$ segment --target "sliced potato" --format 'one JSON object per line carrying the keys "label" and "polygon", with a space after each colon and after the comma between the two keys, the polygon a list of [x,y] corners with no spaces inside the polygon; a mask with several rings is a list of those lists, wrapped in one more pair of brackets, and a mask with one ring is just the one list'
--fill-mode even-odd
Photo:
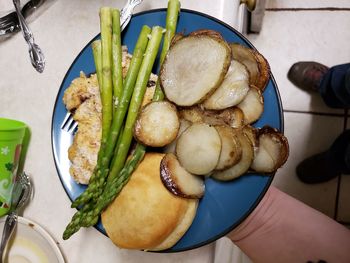
{"label": "sliced potato", "polygon": [[239,128],[243,126],[244,120],[244,115],[241,109],[240,109],[236,107],[230,107],[232,108],[228,108],[221,111],[217,111],[217,116],[222,119],[223,119],[226,124],[234,128]]}
{"label": "sliced potato", "polygon": [[259,130],[256,128],[250,125],[246,125],[242,127],[242,131],[250,140],[254,148],[257,148],[259,144],[258,138]]}
{"label": "sliced potato", "polygon": [[242,110],[236,107],[233,107],[222,110],[215,111],[211,110],[206,110],[197,105],[198,106],[187,107],[179,110],[180,117],[194,123],[200,122],[200,123],[204,122],[210,125],[228,125],[232,127],[237,128],[243,126],[244,116]]}
{"label": "sliced potato", "polygon": [[254,152],[252,144],[248,138],[245,134],[241,132],[240,134],[238,131],[237,135],[237,139],[238,138],[241,145],[242,153],[241,159],[238,163],[227,169],[222,171],[217,171],[211,176],[215,179],[222,181],[227,181],[232,180],[239,177],[247,172],[249,168],[250,167],[254,157]]}
{"label": "sliced potato", "polygon": [[264,99],[262,94],[260,90],[254,86],[250,84],[250,88],[246,96],[242,102],[237,105],[238,109],[239,108],[243,111],[244,117],[244,124],[249,124],[254,122],[258,120],[262,114],[264,109]]}
{"label": "sliced potato", "polygon": [[262,91],[264,91],[269,80],[270,74],[270,67],[267,61],[263,55],[259,53],[257,53],[257,56],[259,65],[260,77],[258,81],[255,85]]}
{"label": "sliced potato", "polygon": [[221,146],[221,151],[218,163],[215,169],[218,170],[223,170],[233,166],[235,164],[239,161],[242,155],[242,151],[240,143],[236,135],[236,130],[228,126],[215,126],[215,127],[218,132],[221,139],[222,147]]}
{"label": "sliced potato", "polygon": [[179,110],[179,114],[180,118],[182,118],[192,123],[195,123],[200,122],[198,123],[204,122],[204,110],[197,105],[196,106],[188,107],[183,108]]}
{"label": "sliced potato", "polygon": [[177,137],[174,141],[164,147],[164,152],[167,153],[175,153],[176,146],[177,142],[177,140],[182,133],[190,126],[191,126],[191,122],[188,121],[184,119],[180,119],[180,127],[178,132]]}
{"label": "sliced potato", "polygon": [[245,65],[248,70],[250,74],[250,84],[256,85],[258,83],[260,75],[259,66],[257,55],[256,56],[257,51],[253,50],[253,49],[246,47],[241,44],[237,43],[232,43],[231,45],[232,55],[233,59],[234,59],[240,62]]}
{"label": "sliced potato", "polygon": [[204,123],[194,123],[184,131],[178,139],[176,147],[176,154],[181,164],[188,172],[199,175],[204,175],[209,173],[214,170],[218,163],[220,155],[221,149],[221,140],[219,135],[215,128],[208,125]]}
{"label": "sliced potato", "polygon": [[223,39],[208,33],[208,34],[191,35],[182,38],[173,43],[170,48],[165,59],[160,72],[160,80],[166,96],[169,100],[180,106],[190,106],[198,103],[202,101],[213,92],[222,82],[230,65],[231,57],[231,50],[229,46]]}
{"label": "sliced potato", "polygon": [[257,172],[266,173],[270,173],[274,172],[283,165],[286,161],[288,157],[289,153],[289,147],[287,139],[279,132],[276,129],[266,126],[259,130],[258,141],[259,139],[259,146],[257,152],[251,165],[251,169]]}
{"label": "sliced potato", "polygon": [[166,145],[172,142],[177,136],[180,124],[178,116],[176,107],[169,102],[165,101],[161,101],[157,102],[152,102],[146,105],[142,110],[139,115],[134,127],[134,135],[137,140],[144,144],[148,146],[157,147],[161,147]]}
{"label": "sliced potato", "polygon": [[226,75],[224,80],[217,90],[207,99],[203,103],[204,108],[214,110],[220,110],[237,105],[243,100],[249,90],[249,73],[244,65],[236,60],[232,60],[228,71]]}
{"label": "sliced potato", "polygon": [[231,47],[233,59],[234,59],[244,64],[247,68],[250,74],[250,84],[254,85],[262,91],[264,91],[269,79],[269,75],[270,69],[269,65],[266,59],[257,51],[253,49],[249,48],[237,43],[231,43]]}
{"label": "sliced potato", "polygon": [[205,186],[203,178],[192,174],[185,170],[180,164],[176,156],[171,153],[167,153],[163,158],[160,165],[160,173],[161,179],[165,187],[172,193],[178,196],[186,198],[191,198],[195,199],[200,198],[204,195],[205,190]]}

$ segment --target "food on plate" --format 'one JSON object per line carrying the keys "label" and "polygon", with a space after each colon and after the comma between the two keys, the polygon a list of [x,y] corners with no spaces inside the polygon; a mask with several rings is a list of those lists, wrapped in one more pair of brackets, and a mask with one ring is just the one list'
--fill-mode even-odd
{"label": "food on plate", "polygon": [[214,111],[210,110],[206,110],[199,106],[191,106],[193,107],[180,108],[179,113],[180,117],[184,119],[193,123],[200,122],[204,122],[210,125],[228,125],[232,127],[237,128],[243,126],[244,116],[242,110],[236,107],[232,107],[222,110]]}
{"label": "food on plate", "polygon": [[223,38],[212,34],[208,30],[207,34],[191,35],[183,37],[172,44],[165,59],[160,71],[160,79],[163,90],[167,99],[180,106],[190,106],[198,103],[202,101],[212,93],[213,93],[220,84],[225,76],[230,64],[231,58],[231,51],[229,46]]}
{"label": "food on plate", "polygon": [[[159,26],[150,27],[146,25],[142,26],[132,57],[121,45],[119,11],[111,8],[100,9],[101,40],[95,40],[92,45],[97,77],[92,74],[91,79],[81,76],[85,88],[75,88],[73,84],[66,92],[65,101],[68,110],[75,110],[74,118],[79,121],[79,127],[69,153],[70,159],[75,160],[71,168],[84,165],[88,167],[88,173],[79,171],[73,176],[88,185],[84,192],[72,202],[72,207],[79,207],[63,234],[63,238],[67,239],[81,228],[96,225],[101,215],[104,228],[113,242],[121,248],[149,250],[156,251],[170,248],[183,236],[191,225],[197,211],[198,201],[205,193],[205,181],[208,176],[221,181],[232,180],[250,171],[266,174],[274,172],[286,161],[288,154],[288,144],[286,138],[275,129],[267,127],[260,129],[249,126],[260,118],[264,110],[263,91],[269,78],[269,66],[263,56],[258,52],[237,44],[228,44],[218,32],[211,30],[198,30],[186,35],[175,35],[179,5],[178,0],[169,0],[165,30]],[[160,69],[159,78],[151,73],[164,34],[163,48],[159,60]],[[94,151],[85,155],[90,144]],[[87,159],[94,161],[88,165],[83,161]],[[111,121],[105,121],[112,116]]]}
{"label": "food on plate", "polygon": [[[140,143],[133,147],[133,136],[132,131],[144,98],[151,73],[164,33],[165,34],[160,62],[161,64],[168,50],[168,45],[175,34],[180,5],[178,0],[169,0],[167,13],[165,30],[159,26],[153,26],[152,30],[148,25],[143,25],[134,49],[133,55],[125,78],[123,82],[122,93],[119,100],[115,92],[118,81],[113,82],[111,67],[117,67],[115,72],[121,72],[121,61],[112,57],[111,46],[116,52],[121,53],[121,46],[114,42],[117,37],[120,41],[121,36],[118,24],[120,16],[119,10],[107,7],[100,9],[101,40],[95,40],[92,44],[93,54],[97,75],[99,82],[102,105],[102,129],[101,144],[98,154],[97,163],[86,189],[72,203],[71,207],[81,209],[73,215],[71,222],[67,226],[63,234],[63,239],[68,239],[82,227],[88,227],[96,224],[102,211],[109,205],[125,186],[146,152],[146,146]],[[157,83],[152,100],[158,101],[163,99],[162,92]],[[110,124],[106,121],[112,114],[113,118]]]}
{"label": "food on plate", "polygon": [[254,122],[258,120],[262,114],[264,109],[264,101],[263,96],[260,90],[254,86],[252,85],[251,85],[249,90],[243,101],[238,104],[237,107],[242,110],[244,118],[244,124],[249,124]]}
{"label": "food on plate", "polygon": [[164,147],[163,150],[166,153],[175,153],[176,146],[177,140],[182,133],[192,124],[190,121],[184,119],[180,119],[180,125],[176,139],[172,142]]}
{"label": "food on plate", "polygon": [[258,131],[258,139],[259,143],[256,154],[252,163],[251,167],[254,171],[262,173],[270,173],[274,172],[285,163],[288,157],[289,147],[287,139],[280,133],[277,130],[270,127],[264,127]]}
{"label": "food on plate", "polygon": [[250,74],[250,84],[256,86],[262,91],[264,91],[269,79],[270,68],[268,63],[266,59],[257,51],[253,49],[244,46],[238,43],[232,43],[231,46],[233,59],[234,59],[244,64],[248,70]]}
{"label": "food on plate", "polygon": [[[73,114],[73,118],[78,124],[79,128],[75,134],[73,142],[68,151],[68,157],[71,163],[70,170],[71,177],[78,183],[83,184],[88,184],[90,178],[97,163],[97,155],[100,148],[101,141],[102,121],[101,123],[102,113],[102,108],[98,81],[96,73],[86,76],[82,71],[79,77],[73,80],[71,84],[64,93],[63,101],[67,109]],[[151,101],[155,88],[157,79],[157,75],[151,74],[142,104],[143,105],[147,104]],[[127,46],[122,46],[122,62],[123,76],[125,77],[131,61],[132,55],[128,53]]]}
{"label": "food on plate", "polygon": [[268,82],[270,75],[270,67],[267,61],[264,56],[260,53],[259,52],[256,54],[258,59],[260,76],[256,85],[261,91],[264,91]]}
{"label": "food on plate", "polygon": [[233,127],[225,126],[215,126],[215,128],[219,134],[221,141],[222,145],[219,160],[216,167],[214,168],[217,170],[223,170],[233,166],[235,164],[240,161],[240,160],[242,156],[242,151],[241,147],[240,142],[236,136],[237,130],[232,128]]}
{"label": "food on plate", "polygon": [[242,152],[241,157],[238,163],[227,169],[221,171],[217,171],[212,174],[213,178],[221,181],[225,181],[232,180],[243,175],[244,174],[248,171],[251,165],[254,158],[254,149],[252,144],[248,137],[243,133],[241,132],[237,132],[236,135],[241,146],[241,150]]}
{"label": "food on plate", "polygon": [[97,162],[97,154],[100,148],[101,128],[101,108],[99,89],[95,73],[88,77],[82,72],[79,77],[73,80],[69,88],[65,91],[63,100],[67,108],[74,113],[74,118],[79,124],[79,130],[74,137],[73,142],[68,151],[68,157],[71,162],[71,165],[69,171],[73,179],[80,184],[88,184],[89,180]]}
{"label": "food on plate", "polygon": [[134,172],[130,180],[117,197],[102,214],[102,222],[107,234],[116,245],[121,248],[149,250],[163,250],[172,247],[185,233],[193,221],[197,209],[198,199],[193,199],[181,198],[170,193],[164,186],[160,178],[160,163],[165,154],[157,153],[147,153]]}
{"label": "food on plate", "polygon": [[214,93],[207,98],[203,103],[204,108],[214,110],[220,110],[237,105],[239,103],[244,99],[247,94],[249,90],[249,73],[245,66],[241,63],[235,60],[232,60],[229,68],[222,83],[219,86],[214,92]]}
{"label": "food on plate", "polygon": [[181,164],[188,172],[199,175],[204,175],[209,173],[214,170],[218,163],[220,155],[221,149],[221,140],[217,130],[213,127],[205,123],[194,123],[183,132],[180,136],[177,141],[176,148],[176,154]]}
{"label": "food on plate", "polygon": [[199,176],[189,173],[186,169],[182,167],[177,158],[173,153],[167,153],[163,158],[160,164],[160,173],[161,179],[166,188],[172,193],[178,196],[186,198],[199,198],[203,197],[205,190],[205,186],[203,178]]}
{"label": "food on plate", "polygon": [[161,101],[157,102],[152,102],[148,104],[143,108],[139,114],[134,127],[134,136],[137,140],[145,145],[155,147],[162,147],[166,145],[171,143],[177,136],[180,124],[176,107],[173,104],[166,101]]}
{"label": "food on plate", "polygon": [[242,131],[249,139],[253,146],[254,150],[254,155],[256,154],[258,146],[259,146],[259,142],[258,137],[259,129],[254,127],[250,125],[246,125],[242,127]]}

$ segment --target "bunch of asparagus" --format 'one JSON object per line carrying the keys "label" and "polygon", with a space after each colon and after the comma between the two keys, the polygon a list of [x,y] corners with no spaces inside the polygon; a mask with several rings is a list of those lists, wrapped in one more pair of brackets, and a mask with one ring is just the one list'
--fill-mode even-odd
{"label": "bunch of asparagus", "polygon": [[[131,175],[145,154],[146,147],[139,142],[130,157],[126,162],[133,138],[132,131],[135,122],[143,99],[149,77],[157,55],[164,31],[163,27],[157,26],[152,27],[143,26],[135,46],[131,62],[125,80],[122,75],[122,57],[120,23],[120,14],[119,10],[106,7],[101,7],[100,14],[101,40],[97,40],[92,43],[93,54],[100,91],[102,106],[102,138],[96,167],[85,191],[72,203],[72,207],[80,209],[74,215],[63,233],[63,239],[67,239],[75,233],[82,227],[88,227],[96,224],[102,211],[111,203],[128,181]],[[159,63],[163,63],[173,37],[175,33],[180,6],[179,0],[169,0],[167,12],[165,34]],[[164,99],[164,95],[158,81],[153,99],[157,101]]]}

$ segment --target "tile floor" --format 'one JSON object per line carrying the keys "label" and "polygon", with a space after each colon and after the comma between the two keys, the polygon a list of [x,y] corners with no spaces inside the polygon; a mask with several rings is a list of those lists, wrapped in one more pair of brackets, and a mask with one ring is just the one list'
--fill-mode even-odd
{"label": "tile floor", "polygon": [[267,0],[263,25],[260,34],[249,34],[248,38],[263,55],[268,59],[273,74],[278,84],[284,109],[285,127],[285,133],[289,140],[290,146],[290,156],[286,164],[277,173],[273,184],[282,190],[344,224],[350,227],[350,176],[342,176],[325,183],[314,185],[303,184],[296,176],[295,168],[300,161],[311,155],[327,149],[338,135],[346,128],[350,128],[347,111],[328,108],[317,94],[310,94],[299,89],[289,82],[286,75],[291,65],[296,62],[311,60],[318,61],[329,66],[349,62],[350,54],[350,30],[348,30],[350,23],[350,1],[340,0],[336,1],[326,0],[311,1],[291,0],[278,1],[274,0]]}

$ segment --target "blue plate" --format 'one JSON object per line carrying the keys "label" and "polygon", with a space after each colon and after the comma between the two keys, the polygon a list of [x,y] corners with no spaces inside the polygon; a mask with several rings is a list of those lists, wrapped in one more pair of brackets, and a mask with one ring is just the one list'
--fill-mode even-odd
{"label": "blue plate", "polygon": [[[196,216],[190,228],[179,242],[166,252],[174,252],[192,249],[212,242],[228,233],[244,220],[255,208],[266,192],[272,181],[273,177],[256,174],[249,174],[229,182],[220,182],[210,179],[206,179],[206,194],[200,201]],[[97,35],[83,49],[73,62],[65,76],[59,90],[54,108],[52,120],[52,143],[54,158],[59,177],[70,199],[74,200],[84,191],[85,187],[75,183],[69,173],[68,147],[72,144],[72,135],[64,131],[60,127],[66,114],[66,110],[62,100],[64,92],[74,78],[78,77],[81,70],[87,73],[96,72],[90,43],[101,36]],[[204,14],[188,10],[181,10],[177,28],[177,32],[188,33],[200,29],[210,29],[218,31],[229,42],[237,42],[245,46],[254,48],[248,40],[233,28],[214,18]],[[272,75],[264,92],[265,109],[263,114],[254,126],[259,127],[268,125],[283,131],[283,115],[281,102],[276,84]],[[142,26],[146,24],[150,26],[159,25],[165,27],[166,9],[158,9],[144,12],[134,15],[129,25],[122,34],[123,44],[128,46],[131,54]],[[96,227],[101,233],[105,233],[100,221]],[[155,65],[155,73],[159,65]]]}

